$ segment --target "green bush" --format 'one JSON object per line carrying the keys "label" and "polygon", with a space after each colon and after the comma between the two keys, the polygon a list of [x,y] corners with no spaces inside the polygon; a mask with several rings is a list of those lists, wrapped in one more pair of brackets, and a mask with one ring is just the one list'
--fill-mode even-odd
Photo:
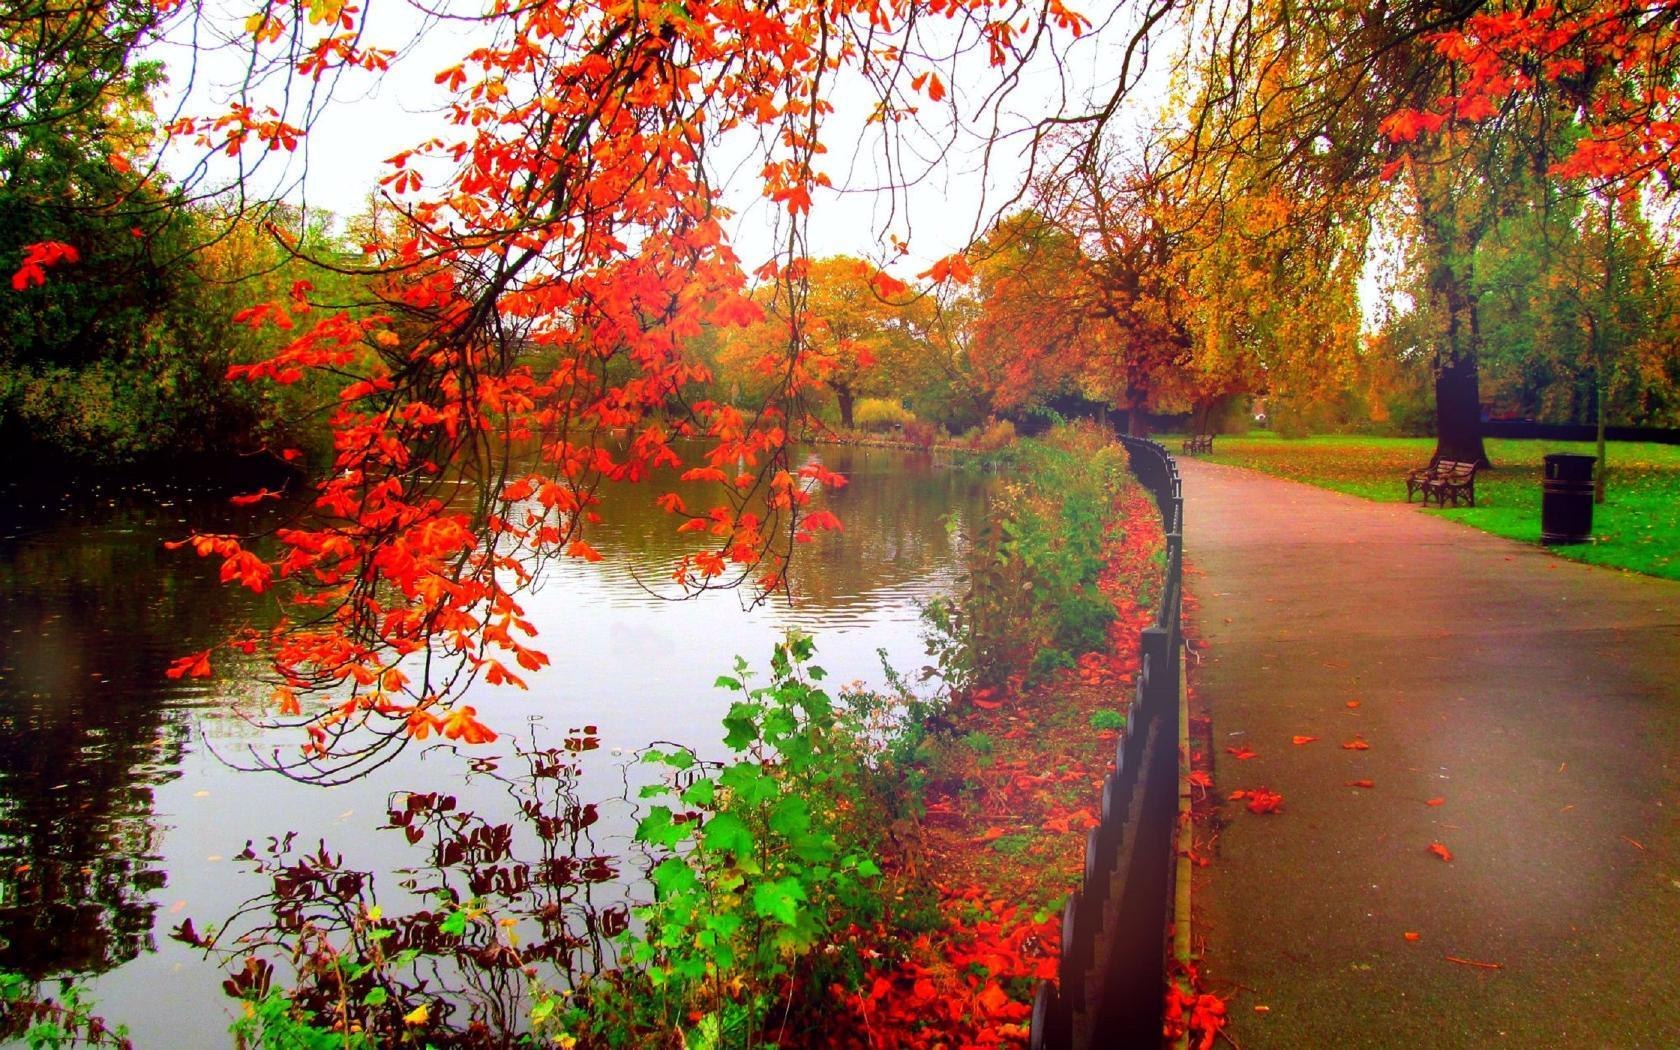
{"label": "green bush", "polygon": [[936,657],[939,673],[954,690],[1002,685],[1010,676],[1024,671],[1036,679],[1073,664],[1079,655],[1105,646],[1115,609],[1098,588],[1106,536],[1123,473],[1120,449],[1101,429],[1087,426],[1059,426],[1041,440],[1020,442],[1017,464],[1021,469],[1002,484],[971,553],[967,589],[960,599],[930,603],[925,616],[931,653]]}
{"label": "green bush", "polygon": [[853,416],[855,426],[862,431],[883,432],[899,428],[916,420],[916,416],[895,400],[875,398],[862,398],[855,404]]}

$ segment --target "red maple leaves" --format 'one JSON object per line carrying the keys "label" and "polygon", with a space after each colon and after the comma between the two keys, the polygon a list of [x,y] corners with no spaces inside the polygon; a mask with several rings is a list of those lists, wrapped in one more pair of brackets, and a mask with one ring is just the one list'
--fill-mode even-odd
{"label": "red maple leaves", "polygon": [[1258,814],[1271,814],[1281,812],[1283,796],[1264,787],[1252,789],[1240,789],[1232,792],[1226,797],[1231,801],[1246,800],[1246,808],[1251,812]]}
{"label": "red maple leaves", "polygon": [[19,267],[11,277],[12,288],[16,291],[22,291],[33,285],[37,286],[46,284],[46,268],[66,263],[76,263],[81,259],[77,249],[66,243],[54,241],[45,241],[26,245]]}

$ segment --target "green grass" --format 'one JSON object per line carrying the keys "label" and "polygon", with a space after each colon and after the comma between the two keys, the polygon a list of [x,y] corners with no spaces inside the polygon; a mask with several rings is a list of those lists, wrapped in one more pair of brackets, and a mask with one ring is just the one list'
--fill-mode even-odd
{"label": "green grass", "polygon": [[[1582,561],[1680,580],[1680,446],[1627,442],[1610,442],[1607,502],[1594,508],[1594,543],[1550,547],[1556,554]],[[1382,502],[1404,502],[1406,470],[1427,464],[1434,447],[1434,439],[1331,436],[1291,439],[1262,434],[1217,437],[1211,459]],[[1477,506],[1427,511],[1495,534],[1538,545],[1543,455],[1555,452],[1595,453],[1591,443],[1488,439],[1487,450],[1495,469],[1477,475]],[[1163,441],[1175,455],[1180,442],[1165,437]]]}

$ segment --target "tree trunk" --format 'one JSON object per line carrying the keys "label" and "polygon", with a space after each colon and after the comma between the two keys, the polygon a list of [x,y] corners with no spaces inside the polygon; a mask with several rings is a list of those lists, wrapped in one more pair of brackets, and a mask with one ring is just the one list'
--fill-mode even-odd
{"label": "tree trunk", "polygon": [[1129,388],[1127,392],[1127,436],[1142,438],[1147,437],[1149,432],[1145,415],[1146,393],[1135,388]]}
{"label": "tree trunk", "polygon": [[1435,458],[1489,466],[1482,437],[1478,361],[1481,340],[1476,297],[1473,290],[1474,259],[1480,230],[1467,228],[1456,211],[1458,203],[1452,188],[1421,179],[1418,188],[1418,204],[1423,217],[1422,229],[1431,260],[1428,282],[1434,303],[1444,316],[1446,327],[1437,344],[1435,360],[1437,441]]}
{"label": "tree trunk", "polygon": [[1436,457],[1440,459],[1488,465],[1481,429],[1478,373],[1474,356],[1449,353],[1444,356],[1436,374],[1437,428]]}
{"label": "tree trunk", "polygon": [[1602,389],[1601,389],[1596,432],[1596,447],[1597,461],[1595,465],[1594,486],[1594,502],[1601,505],[1605,502],[1606,490],[1607,460],[1605,421],[1603,407]]}
{"label": "tree trunk", "polygon": [[853,412],[855,395],[848,385],[835,385],[834,387],[837,397],[841,427],[849,430],[853,428]]}

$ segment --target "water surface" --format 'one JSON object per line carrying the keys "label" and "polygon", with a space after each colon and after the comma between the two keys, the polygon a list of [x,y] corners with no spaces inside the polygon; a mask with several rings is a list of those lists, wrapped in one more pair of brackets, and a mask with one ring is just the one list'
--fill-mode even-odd
{"label": "water surface", "polygon": [[[670,517],[652,506],[657,487],[632,486],[605,492],[604,524],[589,537],[606,558],[595,565],[566,559],[550,564],[524,604],[554,665],[529,677],[529,690],[479,688],[468,699],[504,738],[481,749],[413,748],[363,780],[327,789],[233,768],[299,741],[254,727],[229,707],[258,688],[235,671],[210,683],[167,680],[162,671],[174,657],[213,645],[235,626],[266,613],[215,580],[215,566],[162,545],[191,528],[237,530],[259,524],[252,511],[231,511],[223,500],[167,490],[97,491],[6,498],[0,524],[0,966],[36,977],[85,976],[107,1019],[128,1024],[139,1047],[226,1047],[233,1002],[221,991],[222,965],[167,935],[187,917],[200,929],[223,922],[268,885],[235,857],[247,843],[296,832],[300,847],[323,842],[349,866],[374,872],[381,901],[402,895],[405,871],[424,865],[425,851],[383,826],[393,791],[449,791],[474,810],[517,814],[515,740],[556,748],[575,727],[594,726],[600,742],[574,785],[580,797],[609,800],[624,794],[623,755],[662,739],[716,749],[729,696],[710,685],[740,654],[762,668],[774,643],[791,627],[814,632],[819,661],[837,681],[882,682],[878,648],[903,672],[922,666],[918,603],[951,588],[963,546],[983,510],[987,478],[897,451],[823,447],[817,455],[851,484],[824,497],[846,528],[800,551],[792,597],[747,609],[738,593],[716,591],[688,601],[665,601],[642,584],[665,579],[678,548]],[[630,804],[621,801],[590,830],[595,851],[613,854],[634,822]]]}

